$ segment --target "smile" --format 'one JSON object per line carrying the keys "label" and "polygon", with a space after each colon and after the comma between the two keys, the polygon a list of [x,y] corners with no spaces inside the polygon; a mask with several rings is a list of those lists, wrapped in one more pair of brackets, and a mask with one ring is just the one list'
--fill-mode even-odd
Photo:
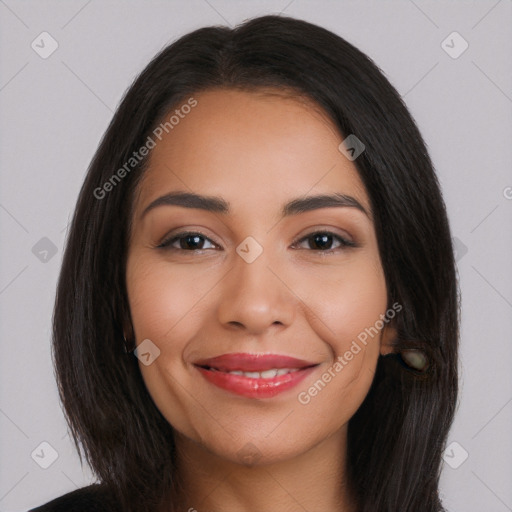
{"label": "smile", "polygon": [[[237,375],[255,379],[258,378],[269,379],[273,379],[274,377],[284,375],[293,372],[299,371],[299,368],[280,368],[278,369],[272,369],[259,372],[245,372],[238,370],[228,371],[223,373],[228,373],[232,375]],[[222,371],[215,368],[208,368],[208,370],[215,371]]]}
{"label": "smile", "polygon": [[311,373],[318,364],[287,356],[268,354],[238,354],[226,354],[213,358],[197,361],[194,366],[209,384],[235,394],[250,398],[271,398],[294,387]]}

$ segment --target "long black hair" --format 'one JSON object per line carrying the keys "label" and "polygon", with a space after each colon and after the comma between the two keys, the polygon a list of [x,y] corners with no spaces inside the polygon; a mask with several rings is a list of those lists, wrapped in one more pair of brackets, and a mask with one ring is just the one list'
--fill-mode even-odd
{"label": "long black hair", "polygon": [[[394,320],[397,331],[393,356],[380,356],[371,389],[348,426],[348,477],[356,495],[360,512],[442,512],[438,489],[443,450],[456,407],[458,380],[459,296],[451,238],[444,201],[424,142],[402,99],[371,59],[339,36],[319,26],[290,17],[269,15],[248,20],[233,29],[220,26],[201,28],[185,35],[162,50],[136,79],[123,98],[90,165],[78,199],[68,238],[58,285],[53,322],[53,354],[60,398],[82,464],[81,449],[98,479],[114,490],[123,511],[152,511],[164,496],[171,496],[177,485],[173,428],[155,406],[143,382],[136,357],[125,353],[123,334],[130,322],[125,280],[131,213],[138,184],[148,158],[126,165],[170,111],[199,92],[221,87],[251,91],[270,87],[309,98],[328,115],[343,137],[353,134],[364,143],[366,149],[354,162],[370,199],[380,255],[387,285],[389,305],[397,302],[404,308]],[[428,362],[428,370],[420,373],[405,365],[400,353],[407,349],[421,350]],[[121,181],[111,177],[124,166]]]}

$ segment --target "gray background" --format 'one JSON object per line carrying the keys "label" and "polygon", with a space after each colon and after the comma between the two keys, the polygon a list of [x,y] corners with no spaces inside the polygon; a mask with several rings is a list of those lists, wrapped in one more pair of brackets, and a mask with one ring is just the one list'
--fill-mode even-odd
{"label": "gray background", "polygon": [[[0,511],[20,512],[93,481],[89,468],[81,468],[70,441],[58,399],[50,355],[50,328],[54,295],[68,223],[86,169],[122,95],[135,76],[164,45],[192,29],[211,24],[236,24],[252,16],[281,12],[319,24],[344,37],[372,57],[403,96],[427,142],[443,188],[456,245],[463,304],[461,343],[461,395],[456,419],[450,434],[450,447],[442,473],[442,496],[450,512],[483,511],[504,512],[512,510],[512,382],[512,259],[512,144],[512,1],[315,1],[296,0],[235,2],[231,0],[157,1],[26,1],[0,0],[1,189],[0,194],[1,257],[0,283],[1,333],[0,450]],[[58,49],[45,60],[31,48],[32,41],[50,49],[50,42],[37,37],[45,30],[58,42]],[[464,42],[457,35],[442,43],[455,30],[470,46],[455,59]],[[59,457],[45,470],[41,466],[52,462],[52,450],[41,442],[49,443]]]}

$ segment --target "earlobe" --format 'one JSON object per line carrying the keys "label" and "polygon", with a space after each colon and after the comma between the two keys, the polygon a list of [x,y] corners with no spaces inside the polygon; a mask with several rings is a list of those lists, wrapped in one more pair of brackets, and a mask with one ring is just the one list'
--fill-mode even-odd
{"label": "earlobe", "polygon": [[383,356],[394,352],[394,342],[397,338],[397,332],[394,326],[387,324],[382,330],[381,336],[380,347],[380,354]]}
{"label": "earlobe", "polygon": [[128,353],[132,352],[135,348],[135,335],[133,327],[129,314],[125,314],[123,322],[123,334],[125,351]]}
{"label": "earlobe", "polygon": [[123,338],[124,351],[127,353],[131,353],[136,348],[135,335],[129,301],[127,294],[125,294],[119,302],[119,306],[116,310],[116,317],[118,320],[117,324],[121,331]]}
{"label": "earlobe", "polygon": [[423,351],[416,349],[406,349],[396,350],[395,345],[397,338],[397,333],[396,329],[393,325],[389,324],[383,328],[381,337],[380,350],[380,354],[383,356],[394,353],[398,355],[403,365],[418,372],[425,372],[429,366],[429,362],[427,356]]}

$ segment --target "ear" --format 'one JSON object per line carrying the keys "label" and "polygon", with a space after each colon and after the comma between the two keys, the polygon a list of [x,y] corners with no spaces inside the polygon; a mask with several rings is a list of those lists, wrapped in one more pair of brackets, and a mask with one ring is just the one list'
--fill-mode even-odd
{"label": "ear", "polygon": [[133,340],[134,336],[133,328],[130,322],[126,320],[123,324],[123,333],[124,337],[127,342],[131,342]]}
{"label": "ear", "polygon": [[394,322],[390,322],[384,326],[381,332],[380,349],[380,355],[386,355],[395,352],[394,343],[397,338],[397,332],[394,326]]}
{"label": "ear", "polygon": [[126,344],[130,346],[134,344],[135,339],[135,335],[131,318],[131,315],[129,309],[123,307],[122,318],[122,326],[124,339]]}

